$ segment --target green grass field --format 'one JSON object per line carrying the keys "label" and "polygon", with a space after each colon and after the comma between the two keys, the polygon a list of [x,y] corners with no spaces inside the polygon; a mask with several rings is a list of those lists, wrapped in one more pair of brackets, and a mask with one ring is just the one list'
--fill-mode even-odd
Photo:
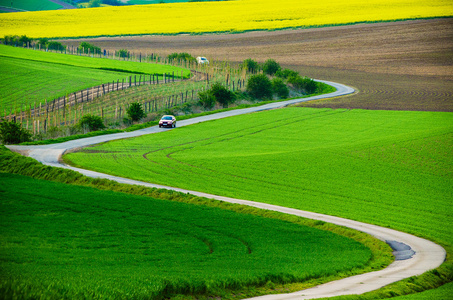
{"label": "green grass field", "polygon": [[332,275],[367,265],[371,257],[371,251],[360,243],[330,232],[285,221],[217,208],[158,199],[34,179],[18,175],[0,173],[0,202],[2,209],[0,259],[0,294],[6,298],[29,299],[33,298],[62,299],[158,299],[176,294],[218,294],[223,289],[239,289],[245,286],[296,282]]}
{"label": "green grass field", "polygon": [[62,54],[37,51],[0,45],[0,66],[3,71],[0,76],[0,114],[4,114],[6,108],[8,115],[11,109],[22,108],[59,97],[90,87],[126,78],[133,74],[159,74],[175,72],[175,76],[181,76],[181,70],[184,76],[189,76],[190,71],[177,67],[167,65],[114,60]]}
{"label": "green grass field", "polygon": [[452,149],[453,115],[448,113],[344,110],[290,108],[235,117],[178,129],[160,134],[113,142],[87,148],[83,152],[70,154],[65,157],[76,164],[99,171],[162,184],[239,198],[253,200],[346,217],[401,229],[408,232],[425,235],[440,241],[449,241],[453,233],[452,226],[443,226],[451,220],[450,202],[452,193]]}
{"label": "green grass field", "polygon": [[[253,200],[345,217],[391,227],[430,238],[450,245],[453,234],[451,205],[452,187],[453,114],[448,113],[345,110],[288,108],[210,122],[149,136],[113,142],[87,148],[83,152],[70,154],[65,157],[76,164],[99,171],[162,184],[239,198]],[[170,171],[171,177],[165,176]]]}
{"label": "green grass field", "polygon": [[[451,208],[453,189],[453,161],[452,157],[453,141],[453,117],[452,113],[286,108],[209,122],[138,138],[107,143],[87,148],[80,152],[67,155],[66,159],[94,170],[156,183],[285,206],[339,216],[393,228],[428,238],[441,244],[451,253],[453,242],[453,212]],[[447,267],[446,277],[451,277],[451,262]],[[402,283],[407,291],[414,283]]]}
{"label": "green grass field", "polygon": [[53,2],[46,0],[38,0],[40,1],[32,0],[0,0],[0,6],[16,8],[15,9],[30,11],[51,10],[56,10],[62,8],[62,6]]}
{"label": "green grass field", "polygon": [[71,66],[63,66],[58,64],[19,59],[7,57],[1,57],[0,63],[2,70],[6,70],[0,76],[0,84],[2,88],[0,91],[0,113],[3,117],[6,109],[8,115],[11,110],[23,108],[27,108],[27,106],[41,103],[44,104],[45,100],[50,101],[56,98],[84,89],[104,83],[118,80],[125,79],[132,74]]}

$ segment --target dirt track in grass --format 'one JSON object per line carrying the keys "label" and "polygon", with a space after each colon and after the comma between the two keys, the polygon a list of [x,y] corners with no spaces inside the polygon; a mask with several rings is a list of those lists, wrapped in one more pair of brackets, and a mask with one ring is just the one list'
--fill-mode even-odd
{"label": "dirt track in grass", "polygon": [[[273,58],[286,68],[292,68],[309,77],[339,82],[356,88],[359,92],[351,96],[302,105],[318,107],[436,111],[453,111],[453,18],[445,19],[419,20],[306,29],[251,32],[239,34],[218,34],[200,35],[108,37],[85,39],[104,49],[126,49],[137,52],[167,55],[174,52],[188,52],[194,56],[203,55],[211,59],[226,59],[232,62],[241,62],[245,59],[250,58],[263,63],[267,58]],[[76,46],[82,40],[68,40],[63,43]]]}

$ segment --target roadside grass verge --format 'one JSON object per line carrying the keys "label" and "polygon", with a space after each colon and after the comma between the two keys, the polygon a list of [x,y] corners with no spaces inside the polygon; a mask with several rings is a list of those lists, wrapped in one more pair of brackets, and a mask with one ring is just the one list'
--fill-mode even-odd
{"label": "roadside grass verge", "polygon": [[1,295],[27,298],[46,295],[49,299],[91,297],[154,299],[178,297],[208,297],[222,295],[230,298],[242,293],[250,296],[299,288],[301,284],[307,287],[338,278],[383,268],[392,261],[391,251],[386,244],[360,232],[325,223],[239,205],[226,203],[175,192],[121,184],[107,180],[89,178],[73,171],[45,166],[34,160],[12,152],[0,145],[0,171],[3,214],[2,221],[2,271]]}
{"label": "roadside grass verge", "polygon": [[[442,245],[448,252],[447,262],[436,270],[389,286],[365,297],[369,299],[402,295],[435,287],[452,280],[453,268],[451,261],[453,228],[451,207],[453,180],[453,117],[451,113],[429,112],[343,110],[300,108],[295,107],[257,113],[203,123],[157,134],[101,144],[64,156],[65,161],[88,169],[134,179],[230,197],[263,202],[343,217],[399,230],[429,239]],[[170,171],[174,175],[170,180],[163,175]]]}

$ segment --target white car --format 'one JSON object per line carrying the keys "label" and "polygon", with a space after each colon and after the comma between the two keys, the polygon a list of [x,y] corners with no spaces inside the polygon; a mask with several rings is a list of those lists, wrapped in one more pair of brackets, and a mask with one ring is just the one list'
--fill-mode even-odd
{"label": "white car", "polygon": [[164,115],[159,122],[159,127],[172,127],[172,128],[176,127],[176,118],[172,115]]}
{"label": "white car", "polygon": [[198,64],[209,64],[209,61],[204,57],[197,57],[196,59]]}

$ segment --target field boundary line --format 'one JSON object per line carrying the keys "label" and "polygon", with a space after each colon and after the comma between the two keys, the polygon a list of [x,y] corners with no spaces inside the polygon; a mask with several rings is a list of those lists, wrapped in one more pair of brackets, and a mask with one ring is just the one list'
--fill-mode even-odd
{"label": "field boundary line", "polygon": [[[323,221],[365,232],[383,241],[395,241],[409,246],[415,253],[412,257],[404,260],[397,260],[384,269],[350,277],[320,285],[312,288],[288,294],[280,294],[257,297],[252,299],[274,300],[287,299],[311,299],[363,293],[375,290],[392,283],[427,272],[438,267],[445,261],[446,253],[444,248],[428,240],[395,230],[379,226],[327,215],[263,203],[226,197],[138,181],[73,167],[61,163],[61,156],[69,150],[112,140],[121,139],[165,131],[157,126],[147,128],[131,132],[100,136],[70,141],[59,144],[32,146],[6,146],[11,150],[21,153],[36,159],[46,165],[74,170],[90,177],[99,178],[104,178],[122,183],[148,187],[166,189],[221,201],[240,204],[268,210],[277,211],[306,218]],[[279,108],[298,103],[303,102],[347,95],[356,92],[353,88],[337,83],[318,80],[336,88],[335,92],[327,94],[266,104],[262,106],[236,110],[185,120],[178,122],[178,127],[190,125],[206,121],[255,112]]]}

